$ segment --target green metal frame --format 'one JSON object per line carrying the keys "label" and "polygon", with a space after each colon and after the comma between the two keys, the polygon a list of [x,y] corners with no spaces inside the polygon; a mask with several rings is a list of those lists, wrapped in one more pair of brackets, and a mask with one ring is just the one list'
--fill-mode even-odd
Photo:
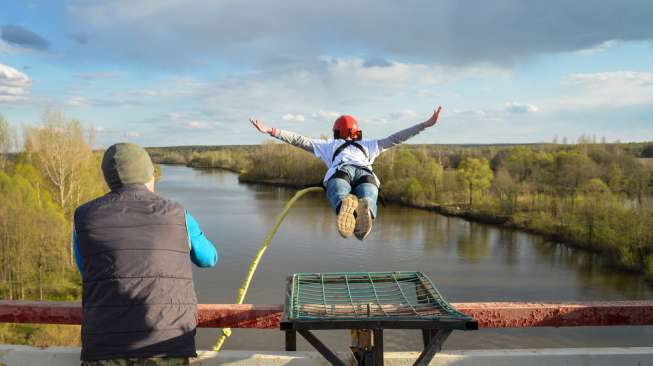
{"label": "green metal frame", "polygon": [[[329,321],[333,320],[366,321],[374,320],[393,321],[419,320],[423,321],[442,320],[473,320],[454,309],[443,297],[429,278],[420,272],[410,271],[397,271],[395,272],[340,272],[318,273],[296,273],[292,276],[292,280],[287,317],[288,321]],[[413,302],[406,293],[404,287],[414,282],[415,289],[422,287],[424,291]],[[350,314],[328,314],[327,308],[333,309],[336,305],[350,305],[352,310]],[[399,305],[401,303],[403,311],[409,311],[413,314],[390,314],[384,310],[384,305]],[[316,305],[323,306],[325,314],[317,315],[301,310],[301,306],[313,306]],[[363,315],[356,309],[367,303],[368,313]],[[383,314],[370,315],[370,303]],[[356,284],[366,284],[362,292],[357,292]],[[424,311],[437,313],[424,315]],[[309,298],[309,305],[304,301]],[[368,282],[364,282],[366,277]]]}

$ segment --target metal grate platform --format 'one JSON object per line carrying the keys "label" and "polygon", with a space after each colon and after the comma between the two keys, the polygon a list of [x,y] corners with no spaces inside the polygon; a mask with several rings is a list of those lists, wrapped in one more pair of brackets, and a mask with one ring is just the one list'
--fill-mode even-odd
{"label": "metal grate platform", "polygon": [[426,366],[441,348],[442,344],[453,330],[478,330],[478,323],[473,319],[455,310],[441,295],[427,276],[419,272],[337,272],[333,273],[297,273],[288,278],[286,302],[280,328],[286,332],[286,351],[296,351],[296,333],[299,333],[334,366],[346,366],[343,362],[310,331],[322,329],[350,329],[355,340],[351,349],[359,365],[383,365],[383,337],[384,329],[417,329],[422,331],[424,350],[415,362],[416,366]]}
{"label": "metal grate platform", "polygon": [[329,321],[327,322],[344,321],[349,324],[353,321],[367,322],[372,321],[383,321],[387,327],[404,322],[420,323],[437,321],[447,323],[451,329],[474,329],[478,326],[473,319],[455,310],[441,295],[428,277],[419,272],[333,272],[331,273],[296,273],[288,280],[289,293],[285,321],[295,323]]}
{"label": "metal grate platform", "polygon": [[414,320],[422,321],[437,320],[449,320],[472,321],[472,319],[453,309],[441,295],[428,277],[419,272],[365,272],[357,273],[338,272],[334,273],[297,273],[292,276],[288,321],[309,321],[360,320],[364,321],[377,320],[397,320],[401,321]]}

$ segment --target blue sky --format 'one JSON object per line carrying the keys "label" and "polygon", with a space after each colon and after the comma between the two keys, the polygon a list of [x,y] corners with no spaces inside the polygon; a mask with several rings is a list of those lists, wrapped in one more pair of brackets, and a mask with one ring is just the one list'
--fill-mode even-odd
{"label": "blue sky", "polygon": [[150,146],[205,144],[251,144],[266,140],[246,122],[251,115],[263,119],[267,124],[312,136],[329,135],[332,122],[340,114],[354,114],[368,137],[381,137],[426,119],[439,103],[445,108],[438,126],[410,141],[417,143],[490,143],[551,141],[555,137],[573,140],[584,134],[613,141],[653,141],[653,2],[649,1],[471,1],[408,1],[375,0],[314,2],[296,0],[204,1],[23,1],[3,0],[0,15],[0,111],[11,124],[37,123],[44,107],[54,107],[96,129],[98,146],[106,146],[119,141],[131,141]]}

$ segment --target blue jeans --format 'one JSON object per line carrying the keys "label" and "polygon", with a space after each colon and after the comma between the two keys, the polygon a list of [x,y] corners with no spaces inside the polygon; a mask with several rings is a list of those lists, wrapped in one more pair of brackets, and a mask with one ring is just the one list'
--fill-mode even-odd
{"label": "blue jeans", "polygon": [[[377,186],[371,183],[364,183],[360,184],[353,189],[349,183],[345,179],[337,178],[332,178],[327,182],[326,191],[327,198],[333,209],[337,212],[343,198],[348,194],[352,193],[360,199],[364,199],[368,201],[369,206],[372,217],[376,217],[377,209],[377,204],[378,190]],[[368,170],[358,167],[350,165],[345,165],[338,168],[338,170],[346,173],[349,177],[351,182],[355,182],[362,177],[368,175],[373,175]]]}

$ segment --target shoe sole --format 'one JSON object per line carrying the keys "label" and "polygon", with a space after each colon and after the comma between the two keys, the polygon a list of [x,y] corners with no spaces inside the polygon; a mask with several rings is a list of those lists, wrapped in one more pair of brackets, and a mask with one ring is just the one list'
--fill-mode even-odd
{"label": "shoe sole", "polygon": [[367,201],[363,199],[359,199],[356,212],[356,223],[355,227],[354,232],[357,238],[362,241],[367,238],[371,231],[373,223],[373,219],[369,210],[369,206]]}
{"label": "shoe sole", "polygon": [[347,195],[341,202],[340,210],[337,219],[337,229],[340,235],[344,238],[348,238],[353,234],[356,224],[356,219],[354,213],[358,206],[358,199],[353,195]]}

